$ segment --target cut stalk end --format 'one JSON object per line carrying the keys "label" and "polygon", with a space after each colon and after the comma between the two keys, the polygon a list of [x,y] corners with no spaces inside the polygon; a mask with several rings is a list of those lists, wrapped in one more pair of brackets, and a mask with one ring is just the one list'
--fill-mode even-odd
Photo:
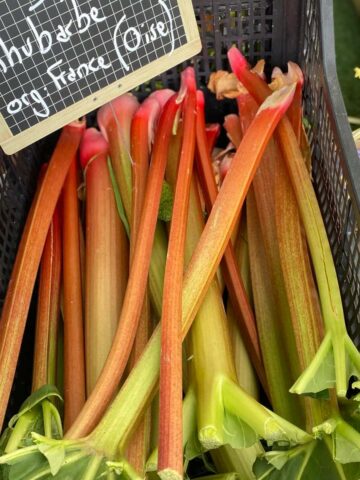
{"label": "cut stalk end", "polygon": [[167,469],[166,469],[159,471],[158,472],[159,477],[163,480],[182,480],[184,476],[175,470],[169,468]]}
{"label": "cut stalk end", "polygon": [[209,450],[218,448],[224,444],[224,441],[221,434],[219,437],[219,433],[217,428],[213,426],[209,426],[202,428],[198,433],[198,437],[201,444],[206,450]]}

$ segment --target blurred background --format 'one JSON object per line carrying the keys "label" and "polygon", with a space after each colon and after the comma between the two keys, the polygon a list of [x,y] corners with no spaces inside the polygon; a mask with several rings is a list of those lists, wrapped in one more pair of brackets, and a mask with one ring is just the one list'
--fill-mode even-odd
{"label": "blurred background", "polygon": [[354,74],[354,67],[360,67],[360,0],[334,0],[335,37],[336,41],[337,71],[348,114],[352,123],[351,126],[353,130],[360,127],[360,79],[355,79]]}

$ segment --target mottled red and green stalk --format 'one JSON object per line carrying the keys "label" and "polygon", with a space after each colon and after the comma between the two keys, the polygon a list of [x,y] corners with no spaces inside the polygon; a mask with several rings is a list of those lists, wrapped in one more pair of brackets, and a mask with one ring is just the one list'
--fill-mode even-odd
{"label": "mottled red and green stalk", "polygon": [[189,203],[189,197],[195,149],[196,129],[196,87],[194,69],[188,68],[183,73],[182,83],[186,90],[183,111],[183,141],[180,154],[170,232],[164,283],[163,307],[161,319],[161,349],[159,407],[159,449],[158,472],[159,476],[164,479],[178,479],[183,477],[182,415],[182,311],[182,284],[184,269],[184,258],[186,231]]}
{"label": "mottled red and green stalk", "polygon": [[[255,369],[265,390],[267,390],[267,383],[264,370],[254,316],[248,301],[247,296],[238,269],[233,248],[231,242],[225,251],[222,266],[222,271],[232,304],[236,311],[237,317],[240,323],[240,328],[242,332],[242,336]],[[207,210],[211,211],[213,205],[216,199],[218,192],[207,147],[204,114],[204,97],[202,92],[198,90],[197,94],[198,116],[196,133],[197,137],[197,166],[203,190]]]}
{"label": "mottled red and green stalk", "polygon": [[79,145],[84,126],[84,122],[75,122],[64,128],[51,159],[43,181],[37,193],[27,219],[10,280],[2,312],[0,324],[0,362],[3,374],[0,386],[0,429],[2,425],[19,354],[22,339],[31,298],[46,238],[57,202],[68,170]]}
{"label": "mottled red and green stalk", "polygon": [[129,264],[128,239],[118,214],[107,164],[108,144],[100,132],[94,129],[87,129],[84,134],[80,148],[80,161],[85,173],[86,195],[86,232],[85,269],[86,275],[85,286],[85,330],[86,374],[87,396],[91,393],[99,376],[111,347],[116,330],[127,282]]}
{"label": "mottled red and green stalk", "polygon": [[78,169],[77,156],[72,161],[64,186],[62,199],[63,213],[63,310],[64,332],[64,427],[65,431],[71,426],[84,404],[86,396],[85,367],[85,355],[83,313],[82,280],[81,273],[80,245],[79,230],[78,179]]}
{"label": "mottled red and green stalk", "polygon": [[148,273],[160,199],[167,156],[167,148],[178,108],[177,98],[175,94],[167,103],[161,116],[154,147],[148,178],[143,211],[140,223],[137,241],[135,247],[123,306],[113,344],[104,367],[94,389],[68,435],[70,437],[77,437],[89,433],[99,420],[114,394],[119,383],[129,357],[135,336],[140,316],[147,284]]}
{"label": "mottled red and green stalk", "polygon": [[[296,351],[296,344],[291,320],[291,316],[281,266],[274,213],[275,209],[275,159],[278,154],[278,149],[275,143],[271,138],[253,182],[253,189],[254,195],[249,195],[247,217],[249,228],[249,246],[257,326],[268,382],[271,401],[274,411],[291,421],[303,425],[304,421],[300,404],[301,400],[297,397],[289,394],[288,390],[299,373],[300,366]],[[248,93],[243,93],[237,98],[240,115],[241,128],[244,133],[249,128],[259,106]],[[264,247],[267,255],[263,254]]]}
{"label": "mottled red and green stalk", "polygon": [[[275,202],[274,207],[276,231],[280,255],[280,260],[291,317],[300,369],[299,374],[309,365],[321,343],[324,334],[323,323],[317,290],[314,280],[305,236],[296,199],[281,151],[276,144],[273,152],[274,164],[274,190]],[[273,77],[279,84],[278,88],[291,82],[296,83],[296,90],[293,102],[287,113],[299,143],[302,132],[302,88],[304,79],[300,68],[295,64],[288,62],[288,73],[284,75],[276,69],[273,73]],[[331,414],[330,408],[322,401],[309,398],[304,398],[305,406],[306,425],[309,432],[316,425],[326,420]]]}
{"label": "mottled red and green stalk", "polygon": [[61,267],[61,250],[62,246],[61,239],[60,216],[59,207],[56,207],[47,236],[41,260],[36,325],[34,353],[32,391],[36,391],[42,386],[47,384],[56,385],[57,338],[57,334],[60,311]]}
{"label": "mottled red and green stalk", "polygon": [[[290,309],[297,354],[299,358],[300,368],[299,374],[306,369],[314,357],[323,337],[324,331],[318,295],[312,272],[310,259],[296,200],[284,162],[278,148],[275,160],[275,217],[281,264],[288,301]],[[311,431],[314,426],[324,421],[330,416],[331,412],[329,408],[325,408],[325,402],[305,397],[305,413],[307,430]]]}
{"label": "mottled red and green stalk", "polygon": [[[259,399],[259,382],[242,338],[242,333],[240,329],[236,313],[232,306],[231,302],[227,302],[227,315],[229,323],[230,334],[232,341],[234,361],[239,385],[255,399]],[[235,256],[237,264],[244,286],[250,304],[253,309],[253,297],[250,273],[250,268],[249,251],[247,229],[246,211],[242,211],[241,220],[237,237],[234,247]]]}
{"label": "mottled red and green stalk", "polygon": [[[330,247],[320,210],[307,168],[305,163],[292,126],[288,119],[284,117],[277,130],[277,138],[289,173],[304,227],[316,277],[325,328],[325,336],[316,356],[291,389],[295,393],[314,393],[335,386],[338,397],[344,397],[347,391],[349,378],[353,375],[360,377],[360,354],[348,335],[346,329],[340,291]],[[249,71],[246,60],[234,46],[228,53],[230,62],[234,71],[242,83],[258,102],[263,101],[271,91],[267,84],[258,76]],[[323,371],[324,361],[330,367]]]}

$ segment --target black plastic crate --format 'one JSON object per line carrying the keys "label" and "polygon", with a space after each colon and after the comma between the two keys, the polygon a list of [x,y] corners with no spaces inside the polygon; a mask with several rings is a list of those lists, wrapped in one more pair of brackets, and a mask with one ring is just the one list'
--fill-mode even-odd
{"label": "black plastic crate", "polygon": [[[334,44],[332,0],[234,0],[230,1],[208,0],[193,0],[203,44],[203,53],[192,60],[199,84],[205,86],[211,71],[228,68],[226,53],[231,45],[236,44],[247,56],[252,63],[261,58],[267,60],[267,74],[273,65],[284,67],[289,59],[298,62],[305,73],[304,107],[312,153],[314,184],[329,237],[338,273],[349,332],[356,345],[360,348],[360,243],[359,234],[360,206],[360,164],[352,138],[336,74]],[[9,277],[28,208],[34,191],[40,160],[47,156],[53,145],[53,136],[11,157],[0,155],[0,308],[3,302]],[[144,94],[160,83],[171,88],[178,88],[179,73],[184,66],[178,66],[138,89]],[[27,383],[22,370],[19,374],[23,386]],[[28,393],[22,390],[21,401]],[[11,410],[16,410],[17,405],[13,404]]]}

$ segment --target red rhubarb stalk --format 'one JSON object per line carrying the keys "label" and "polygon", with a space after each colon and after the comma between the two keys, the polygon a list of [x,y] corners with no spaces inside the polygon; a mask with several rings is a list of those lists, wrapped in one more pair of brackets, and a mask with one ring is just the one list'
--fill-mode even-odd
{"label": "red rhubarb stalk", "polygon": [[85,400],[85,362],[82,291],[81,265],[80,252],[78,190],[78,174],[76,157],[74,157],[65,182],[63,194],[63,285],[64,305],[63,309],[64,317],[64,423],[65,432],[71,426],[84,404]]}
{"label": "red rhubarb stalk", "polygon": [[1,429],[15,372],[31,298],[46,238],[57,202],[68,170],[79,145],[84,126],[84,122],[75,122],[64,128],[51,159],[43,181],[34,201],[24,229],[7,292],[0,322],[0,363],[2,371],[2,377],[0,385],[0,429]]}
{"label": "red rhubarb stalk", "polygon": [[174,201],[164,281],[163,307],[161,321],[161,343],[159,429],[159,450],[158,473],[162,479],[178,479],[183,477],[182,413],[182,284],[184,269],[184,258],[189,197],[195,148],[196,98],[196,88],[194,70],[188,67],[182,75],[187,89],[183,115],[183,141],[180,156]]}
{"label": "red rhubarb stalk", "polygon": [[[143,205],[149,166],[150,154],[154,138],[154,132],[161,109],[161,103],[151,95],[142,103],[133,118],[131,126],[131,147],[132,169],[132,201],[131,224],[130,228],[131,234],[130,240],[131,258],[132,258],[137,236]],[[143,474],[149,446],[150,436],[150,411],[148,410],[141,421],[129,444],[127,451],[127,459],[139,474]],[[137,361],[145,347],[149,338],[151,325],[150,310],[148,291],[146,291],[140,319],[133,346],[129,364],[130,370]]]}
{"label": "red rhubarb stalk", "polygon": [[[152,93],[140,106],[133,118],[131,129],[132,184],[132,202],[131,231],[130,246],[133,251],[136,242],[142,210],[143,209],[150,158],[155,136],[155,132],[161,111],[174,92],[170,90],[160,90]],[[151,411],[148,409],[133,436],[127,448],[127,459],[139,474],[144,474],[146,461],[149,453],[151,426]],[[147,288],[144,300],[143,307],[129,363],[129,368],[133,367],[143,352],[149,339],[151,330],[151,317],[149,293]],[[155,234],[154,244],[158,243]]]}

